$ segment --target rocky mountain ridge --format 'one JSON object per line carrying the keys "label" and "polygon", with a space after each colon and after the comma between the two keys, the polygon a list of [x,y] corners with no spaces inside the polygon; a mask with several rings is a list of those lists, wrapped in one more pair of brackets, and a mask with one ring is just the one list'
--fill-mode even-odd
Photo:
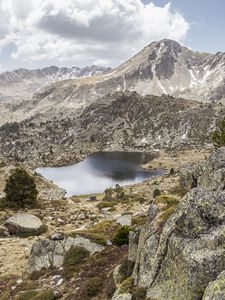
{"label": "rocky mountain ridge", "polygon": [[99,66],[91,65],[93,66],[82,67],[84,68],[74,67],[70,68],[66,67],[62,67],[52,66],[39,69],[30,70],[22,68],[16,70],[10,71],[5,72],[0,74],[0,100],[14,100],[20,98],[24,99],[28,99],[32,96],[34,92],[38,92],[42,88],[54,83],[64,80],[82,78],[94,76],[104,73],[108,72],[112,69]]}
{"label": "rocky mountain ridge", "polygon": [[163,94],[167,94],[177,98],[181,97],[185,99],[201,102],[224,102],[225,88],[225,54],[219,52],[215,54],[211,54],[195,52],[171,40],[162,40],[150,44],[132,58],[120,66],[106,73],[86,78],[62,80],[51,84],[46,87],[39,85],[38,90],[29,101],[13,101],[0,103],[0,124],[15,121],[21,121],[39,115],[44,119],[50,119],[61,115],[68,116],[73,116],[77,110],[83,110],[92,103],[99,103],[104,96],[118,92],[134,91],[143,96],[151,94],[159,96]]}

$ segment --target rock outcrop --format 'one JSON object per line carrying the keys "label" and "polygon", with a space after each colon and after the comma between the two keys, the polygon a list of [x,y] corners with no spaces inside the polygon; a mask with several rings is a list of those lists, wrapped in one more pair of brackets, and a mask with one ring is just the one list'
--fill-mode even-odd
{"label": "rock outcrop", "polygon": [[202,300],[224,300],[225,298],[225,271],[220,274],[219,275],[215,281],[209,283],[204,293],[203,298]]}
{"label": "rock outcrop", "polygon": [[17,213],[6,221],[4,225],[8,230],[11,234],[19,235],[28,234],[34,235],[36,234],[40,234],[43,230],[44,232],[44,226],[39,218],[31,214],[27,213]]}
{"label": "rock outcrop", "polygon": [[207,160],[202,162],[197,165],[184,168],[181,172],[180,177],[180,182],[181,188],[185,189],[190,190],[195,187],[200,186],[209,190],[214,191],[223,191],[225,188],[225,147],[223,147],[212,153]]}
{"label": "rock outcrop", "polygon": [[71,247],[75,247],[77,246],[82,247],[88,251],[92,254],[103,250],[104,247],[87,238],[81,236],[71,237],[66,237],[62,239],[62,237],[58,238],[52,237],[52,239],[40,240],[35,243],[32,248],[30,257],[28,263],[28,272],[31,273],[37,271],[39,271],[44,268],[48,269],[52,267],[59,268],[63,266],[63,262],[66,254]]}
{"label": "rock outcrop", "polygon": [[[192,173],[190,167],[185,182],[189,184],[189,188],[194,187],[183,199],[161,229],[156,226],[157,214],[158,213],[153,204],[149,212],[149,220],[146,226],[141,230],[140,235],[137,242],[138,234],[131,234],[129,250],[129,259],[135,261],[135,265],[133,273],[134,283],[138,288],[146,288],[148,299],[162,300],[160,299],[177,300],[183,300],[202,299],[204,293],[204,299],[225,299],[216,297],[216,292],[221,296],[223,292],[223,283],[224,277],[218,275],[225,270],[225,201],[224,182],[225,152],[225,148],[221,148],[217,152],[212,154],[206,162],[194,168]],[[216,288],[217,282],[221,283],[219,293]],[[194,185],[191,184],[194,177]]]}

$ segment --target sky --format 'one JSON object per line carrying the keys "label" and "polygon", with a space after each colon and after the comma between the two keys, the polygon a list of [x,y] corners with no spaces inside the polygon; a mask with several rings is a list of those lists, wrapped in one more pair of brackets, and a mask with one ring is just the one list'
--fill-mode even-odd
{"label": "sky", "polygon": [[150,43],[156,40],[167,38],[175,40],[195,51],[215,53],[219,51],[225,52],[225,0],[143,0],[8,0],[0,0],[0,72],[20,68],[39,68],[52,65],[63,66],[77,66],[81,67],[94,64],[99,65],[115,67],[131,57]]}

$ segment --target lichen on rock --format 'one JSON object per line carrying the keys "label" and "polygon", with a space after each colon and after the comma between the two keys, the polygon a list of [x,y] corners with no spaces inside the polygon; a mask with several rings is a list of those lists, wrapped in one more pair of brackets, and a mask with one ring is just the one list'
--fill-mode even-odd
{"label": "lichen on rock", "polygon": [[[204,164],[197,180],[197,187],[192,189],[182,200],[175,210],[164,224],[161,232],[158,231],[155,224],[159,212],[155,209],[149,209],[149,220],[146,226],[141,230],[138,243],[134,239],[134,234],[131,234],[129,250],[130,252],[130,257],[135,258],[135,264],[133,275],[135,286],[147,288],[147,297],[151,299],[161,300],[162,299],[184,300],[201,299],[206,287],[213,287],[209,283],[215,280],[220,273],[225,270],[225,194],[221,184],[214,189],[218,180],[217,174],[224,168],[223,162],[225,161],[225,149],[220,149],[218,153],[212,154],[209,159]],[[208,190],[205,186],[206,182],[210,182],[211,175],[214,176]],[[136,257],[134,255],[133,247],[135,249]]]}

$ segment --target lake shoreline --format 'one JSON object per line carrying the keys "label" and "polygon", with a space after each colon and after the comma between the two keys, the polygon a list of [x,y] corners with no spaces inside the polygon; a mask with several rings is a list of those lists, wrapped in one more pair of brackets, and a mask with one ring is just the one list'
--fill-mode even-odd
{"label": "lake shoreline", "polygon": [[151,153],[137,152],[129,152],[116,151],[112,152],[97,152],[90,155],[85,159],[72,165],[61,167],[57,167],[37,168],[35,171],[48,180],[52,181],[67,192],[67,198],[74,195],[100,193],[108,188],[113,187],[117,184],[124,186],[136,184],[142,182],[146,179],[149,179],[153,177],[162,175],[165,171],[161,169],[146,169],[142,167],[144,164],[149,163],[155,158],[155,155]]}

